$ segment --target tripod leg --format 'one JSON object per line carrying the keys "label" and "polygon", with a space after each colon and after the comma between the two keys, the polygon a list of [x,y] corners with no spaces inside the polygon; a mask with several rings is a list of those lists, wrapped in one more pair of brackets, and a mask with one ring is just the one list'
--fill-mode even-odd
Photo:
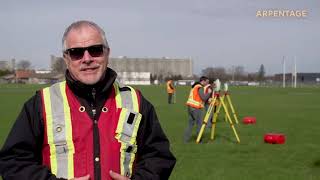
{"label": "tripod leg", "polygon": [[224,97],[217,99],[219,100],[218,103],[219,104],[218,107],[216,115],[216,119],[217,118],[220,112],[222,106],[221,102],[222,102]]}
{"label": "tripod leg", "polygon": [[219,104],[217,107],[214,103],[214,107],[215,106],[217,111],[215,113],[214,111],[212,123],[211,136],[212,141],[214,138],[215,130],[217,119],[218,116],[222,106],[221,102],[218,101],[221,101],[220,98],[217,98],[217,102],[219,102]]}
{"label": "tripod leg", "polygon": [[216,117],[217,111],[216,113],[217,107],[218,106],[214,105],[214,111],[213,116],[211,120],[212,120],[212,124],[211,135],[211,140],[214,140],[215,131],[216,123],[217,118]]}
{"label": "tripod leg", "polygon": [[229,121],[231,127],[236,137],[238,143],[240,143],[240,140],[235,128],[232,121],[231,120],[230,114],[229,113],[227,108],[226,110],[226,106],[224,102],[222,100],[222,104],[227,115],[227,117]]}
{"label": "tripod leg", "polygon": [[[225,115],[224,118],[225,122],[228,122],[227,117],[227,113],[225,111]],[[228,108],[228,104],[224,104],[226,105],[226,110]],[[221,100],[224,101],[224,100],[225,99]]]}
{"label": "tripod leg", "polygon": [[226,95],[227,97],[227,99],[231,108],[233,115],[234,118],[236,123],[238,124],[239,123],[238,120],[235,110],[232,103],[230,95]]}
{"label": "tripod leg", "polygon": [[[220,112],[222,105],[222,101],[224,101],[225,96],[223,95],[220,99],[219,97],[220,102],[219,100],[219,104],[216,117],[217,119]],[[225,121],[227,122],[226,118]]]}
{"label": "tripod leg", "polygon": [[206,126],[208,121],[213,108],[213,104],[214,102],[215,104],[216,98],[214,98],[213,101],[213,103],[212,103],[210,104],[208,109],[207,111],[204,119],[200,130],[196,140],[196,143],[199,143],[200,141]]}

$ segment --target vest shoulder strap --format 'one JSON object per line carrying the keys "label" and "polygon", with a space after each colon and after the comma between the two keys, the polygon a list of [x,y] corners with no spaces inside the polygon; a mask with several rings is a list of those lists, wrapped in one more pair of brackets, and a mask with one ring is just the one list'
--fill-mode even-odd
{"label": "vest shoulder strap", "polygon": [[125,86],[115,81],[114,86],[116,94],[116,100],[117,108],[121,109],[120,115],[116,131],[116,135],[115,137],[121,145],[120,154],[120,173],[124,176],[131,177],[132,173],[132,169],[133,163],[135,159],[135,155],[137,151],[137,144],[136,140],[137,134],[141,120],[142,116],[139,112],[139,98],[137,93],[134,88],[129,86]]}
{"label": "vest shoulder strap", "polygon": [[[66,83],[64,80],[63,82],[57,83],[49,87],[43,89],[42,92],[43,103],[45,112],[45,117],[46,124],[48,144],[50,149],[50,162],[51,172],[60,178],[61,177],[69,179],[73,178],[74,176],[73,158],[75,150],[73,141],[72,132],[72,127],[71,120],[70,109],[66,94]],[[65,155],[68,158],[59,158],[61,154]]]}
{"label": "vest shoulder strap", "polygon": [[133,88],[130,86],[125,86],[122,84],[116,81],[115,82],[113,85],[116,93],[116,104],[117,108],[125,108],[127,109],[135,112],[139,112],[139,98],[137,93],[134,88]]}

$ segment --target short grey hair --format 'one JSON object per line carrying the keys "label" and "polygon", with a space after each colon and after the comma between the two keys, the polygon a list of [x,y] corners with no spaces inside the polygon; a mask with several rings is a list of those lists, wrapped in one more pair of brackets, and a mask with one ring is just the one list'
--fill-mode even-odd
{"label": "short grey hair", "polygon": [[66,39],[70,31],[74,29],[78,29],[84,27],[84,26],[88,26],[93,28],[97,30],[101,36],[103,40],[103,46],[104,44],[106,48],[109,48],[108,41],[107,41],[105,33],[103,29],[95,23],[91,21],[84,20],[80,20],[80,21],[73,22],[72,24],[67,27],[63,35],[62,42],[63,53],[65,51],[67,47],[66,46]]}

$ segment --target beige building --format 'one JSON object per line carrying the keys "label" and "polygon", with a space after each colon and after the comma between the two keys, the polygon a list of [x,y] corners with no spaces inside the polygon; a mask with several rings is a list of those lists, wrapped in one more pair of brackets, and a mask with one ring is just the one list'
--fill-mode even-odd
{"label": "beige building", "polygon": [[15,59],[10,59],[12,60],[0,60],[0,70],[8,70],[13,71],[15,68]]}
{"label": "beige building", "polygon": [[149,72],[117,72],[117,78],[119,82],[123,84],[138,85],[150,85],[151,83],[151,73]]}
{"label": "beige building", "polygon": [[162,75],[165,77],[175,75],[180,75],[184,77],[191,77],[193,74],[193,64],[191,59],[182,59],[160,58],[130,58],[123,56],[125,57],[111,58],[110,58],[109,62],[109,66],[117,72],[149,72],[153,75]]}

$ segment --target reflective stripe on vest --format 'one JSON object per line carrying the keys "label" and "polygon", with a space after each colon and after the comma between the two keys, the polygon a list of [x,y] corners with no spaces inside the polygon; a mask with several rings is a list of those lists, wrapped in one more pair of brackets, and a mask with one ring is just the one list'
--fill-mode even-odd
{"label": "reflective stripe on vest", "polygon": [[137,147],[136,138],[139,126],[142,116],[139,112],[139,107],[138,98],[135,90],[131,86],[126,86],[132,91],[120,91],[121,87],[118,83],[113,83],[116,90],[116,100],[117,108],[121,108],[121,111],[116,131],[116,135],[115,137],[121,145],[120,152],[120,173],[124,176],[131,177],[132,173],[132,169],[133,163],[135,159],[135,155],[137,151]]}
{"label": "reflective stripe on vest", "polygon": [[[58,177],[63,177],[69,179],[74,178],[74,164],[73,160],[74,148],[72,133],[72,129],[70,111],[69,104],[66,95],[65,91],[66,87],[66,83],[65,81],[43,89],[44,104],[46,113],[46,118],[47,134],[48,142],[50,149],[50,158],[51,172]],[[62,153],[66,154],[67,158],[56,155]],[[61,106],[61,101],[63,103]]]}
{"label": "reflective stripe on vest", "polygon": [[[70,109],[66,93],[66,82],[64,81],[43,89],[43,99],[46,118],[47,137],[50,150],[50,162],[51,172],[59,178],[59,177],[70,179],[74,178],[74,168],[73,155],[75,151],[72,134],[72,129]],[[115,137],[121,145],[120,150],[120,160],[119,158],[121,174],[131,178],[133,163],[135,159],[135,154],[137,151],[136,136],[142,116],[139,112],[139,106],[138,97],[135,90],[131,87],[127,86],[131,91],[121,91],[122,85],[121,87],[116,81],[113,85],[115,90],[116,107],[121,109],[116,131],[116,135]],[[67,154],[67,158],[56,155],[63,154]]]}
{"label": "reflective stripe on vest", "polygon": [[188,100],[187,99],[186,105],[190,106],[194,108],[200,109],[204,107],[204,104],[201,98],[200,97],[198,90],[202,87],[199,83],[198,85],[197,85],[191,89]]}

